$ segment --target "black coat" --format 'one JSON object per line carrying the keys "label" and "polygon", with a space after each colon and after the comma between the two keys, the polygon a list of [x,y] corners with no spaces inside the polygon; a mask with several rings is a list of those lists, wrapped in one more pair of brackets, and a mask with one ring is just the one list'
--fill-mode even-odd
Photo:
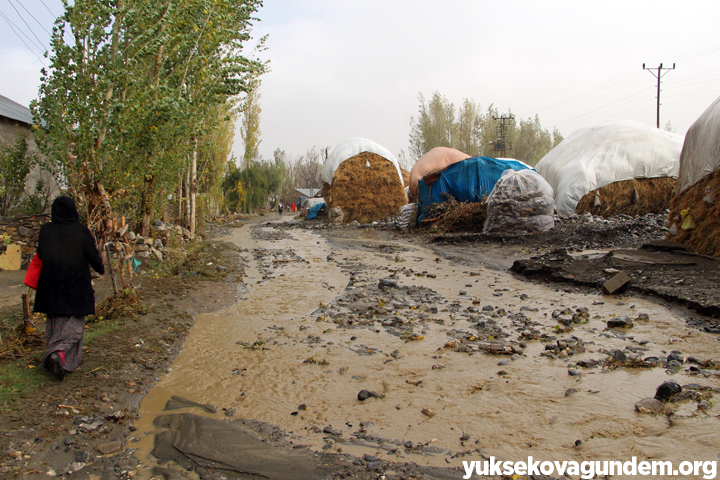
{"label": "black coat", "polygon": [[55,316],[81,316],[95,313],[95,302],[89,266],[99,273],[104,275],[104,266],[95,244],[94,238],[87,227],[79,222],[77,210],[74,201],[68,197],[58,197],[52,205],[51,216],[52,222],[42,225],[39,234],[37,255],[43,261],[33,311]]}

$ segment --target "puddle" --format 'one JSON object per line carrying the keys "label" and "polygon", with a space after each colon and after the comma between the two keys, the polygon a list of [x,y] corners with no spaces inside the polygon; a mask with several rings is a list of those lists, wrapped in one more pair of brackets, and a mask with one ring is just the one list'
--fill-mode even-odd
{"label": "puddle", "polygon": [[[253,235],[248,225],[225,238],[248,250],[247,290],[239,304],[214,313],[199,315],[173,367],[141,402],[135,453],[146,467],[153,464],[153,421],[173,394],[218,408],[217,415],[190,408],[175,411],[226,419],[225,413],[272,423],[285,429],[294,443],[357,455],[372,454],[391,460],[446,467],[490,456],[519,461],[530,455],[542,460],[623,460],[633,456],[678,462],[718,459],[718,409],[712,406],[700,413],[691,400],[681,404],[673,417],[638,414],[633,407],[639,399],[653,396],[658,385],[669,379],[719,388],[719,377],[694,375],[663,368],[580,368],[580,375],[570,376],[567,368],[581,360],[604,360],[609,350],[622,349],[629,355],[666,357],[673,349],[702,360],[715,359],[719,345],[715,336],[692,331],[680,317],[663,306],[644,299],[569,293],[558,287],[528,284],[503,271],[478,266],[457,265],[422,246],[381,240],[375,249],[371,238],[358,239],[358,248],[333,246],[311,231],[296,229],[270,242]],[[521,356],[485,354],[470,347],[498,340],[519,346],[518,332],[531,330],[563,339],[577,338],[585,351],[562,359],[544,356],[546,341],[526,341]],[[589,319],[569,333],[558,333],[554,310],[588,308]],[[649,316],[627,331],[606,330],[606,321],[618,315],[636,319],[641,312]],[[482,257],[484,246],[469,246],[462,251],[466,258]],[[490,327],[509,337],[475,339]],[[377,289],[379,279],[390,278],[402,288]],[[382,398],[356,399],[361,389],[380,393]],[[454,340],[469,346],[465,353],[444,346]]]}

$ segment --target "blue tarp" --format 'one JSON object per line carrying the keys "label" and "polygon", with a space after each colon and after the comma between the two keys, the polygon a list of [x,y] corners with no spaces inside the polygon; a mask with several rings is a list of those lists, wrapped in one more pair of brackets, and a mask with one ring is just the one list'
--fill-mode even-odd
{"label": "blue tarp", "polygon": [[320,210],[324,205],[325,207],[325,203],[320,203],[311,207],[308,211],[306,219],[311,220],[317,218]]}
{"label": "blue tarp", "polygon": [[[427,176],[418,182],[418,223],[425,219],[429,205],[446,201],[447,197],[442,194],[453,196],[458,202],[480,202],[483,196],[489,195],[504,171],[508,169],[521,170],[531,168],[518,160],[503,160],[487,157],[473,157],[456,163],[441,171]],[[435,177],[438,180],[432,181]]]}

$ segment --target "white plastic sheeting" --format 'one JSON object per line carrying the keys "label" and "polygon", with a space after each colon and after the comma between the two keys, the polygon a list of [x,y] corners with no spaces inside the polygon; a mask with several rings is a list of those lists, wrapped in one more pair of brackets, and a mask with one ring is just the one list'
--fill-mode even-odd
{"label": "white plastic sheeting", "polygon": [[589,192],[616,182],[640,178],[677,177],[683,140],[682,136],[654,128],[637,122],[612,120],[587,128],[576,131],[543,157],[535,168],[548,182],[555,192],[556,210],[558,214],[567,215],[573,214],[578,203]]}
{"label": "white plastic sheeting", "polygon": [[686,135],[680,159],[679,189],[681,193],[720,167],[720,96],[709,107],[691,126]]}
{"label": "white plastic sheeting", "polygon": [[517,171],[510,169],[503,172],[487,199],[487,214],[483,232],[488,233],[499,232],[521,234],[540,231],[546,231],[554,228],[554,217],[555,203],[553,199],[553,189],[549,184],[537,171],[530,169]]}
{"label": "white plastic sheeting", "polygon": [[371,140],[360,137],[350,137],[339,144],[331,151],[323,167],[322,176],[322,180],[328,184],[332,184],[334,174],[341,163],[361,153],[366,152],[374,153],[388,160],[395,166],[402,185],[404,185],[398,161],[394,155],[384,147]]}
{"label": "white plastic sheeting", "polygon": [[308,209],[318,204],[325,203],[326,203],[324,198],[320,197],[312,197],[314,198],[309,198],[305,199],[302,203],[302,207]]}

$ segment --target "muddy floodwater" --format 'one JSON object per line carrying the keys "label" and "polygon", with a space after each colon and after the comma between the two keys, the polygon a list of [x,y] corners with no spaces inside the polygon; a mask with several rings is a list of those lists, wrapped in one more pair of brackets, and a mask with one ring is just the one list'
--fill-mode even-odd
{"label": "muddy floodwater", "polygon": [[[718,337],[689,327],[682,316],[661,303],[633,297],[611,297],[561,286],[530,284],[502,269],[503,258],[483,259],[483,249],[463,246],[462,262],[418,244],[378,237],[372,230],[359,230],[335,243],[308,229],[279,229],[274,225],[246,225],[222,239],[241,246],[248,267],[233,307],[198,316],[175,363],[141,403],[136,448],[146,474],[157,461],[151,456],[156,428],[152,423],[173,395],[218,408],[216,415],[197,408],[178,410],[221,419],[244,418],[268,422],[284,429],[292,443],[359,456],[369,454],[389,460],[446,467],[462,467],[462,460],[478,460],[492,456],[515,461],[532,457],[545,460],[627,460],[631,457],[668,461],[717,460],[720,452],[720,411],[713,400],[714,389],[720,388],[717,370],[689,369],[688,357],[701,361],[717,359]],[[658,386],[669,379],[688,386],[688,399],[667,406],[673,413],[637,413],[634,404],[646,397],[653,397]],[[606,321],[626,316],[635,324],[631,329],[607,328]],[[642,360],[649,357],[660,359],[654,368]],[[362,401],[357,396],[362,389],[372,396]]]}

